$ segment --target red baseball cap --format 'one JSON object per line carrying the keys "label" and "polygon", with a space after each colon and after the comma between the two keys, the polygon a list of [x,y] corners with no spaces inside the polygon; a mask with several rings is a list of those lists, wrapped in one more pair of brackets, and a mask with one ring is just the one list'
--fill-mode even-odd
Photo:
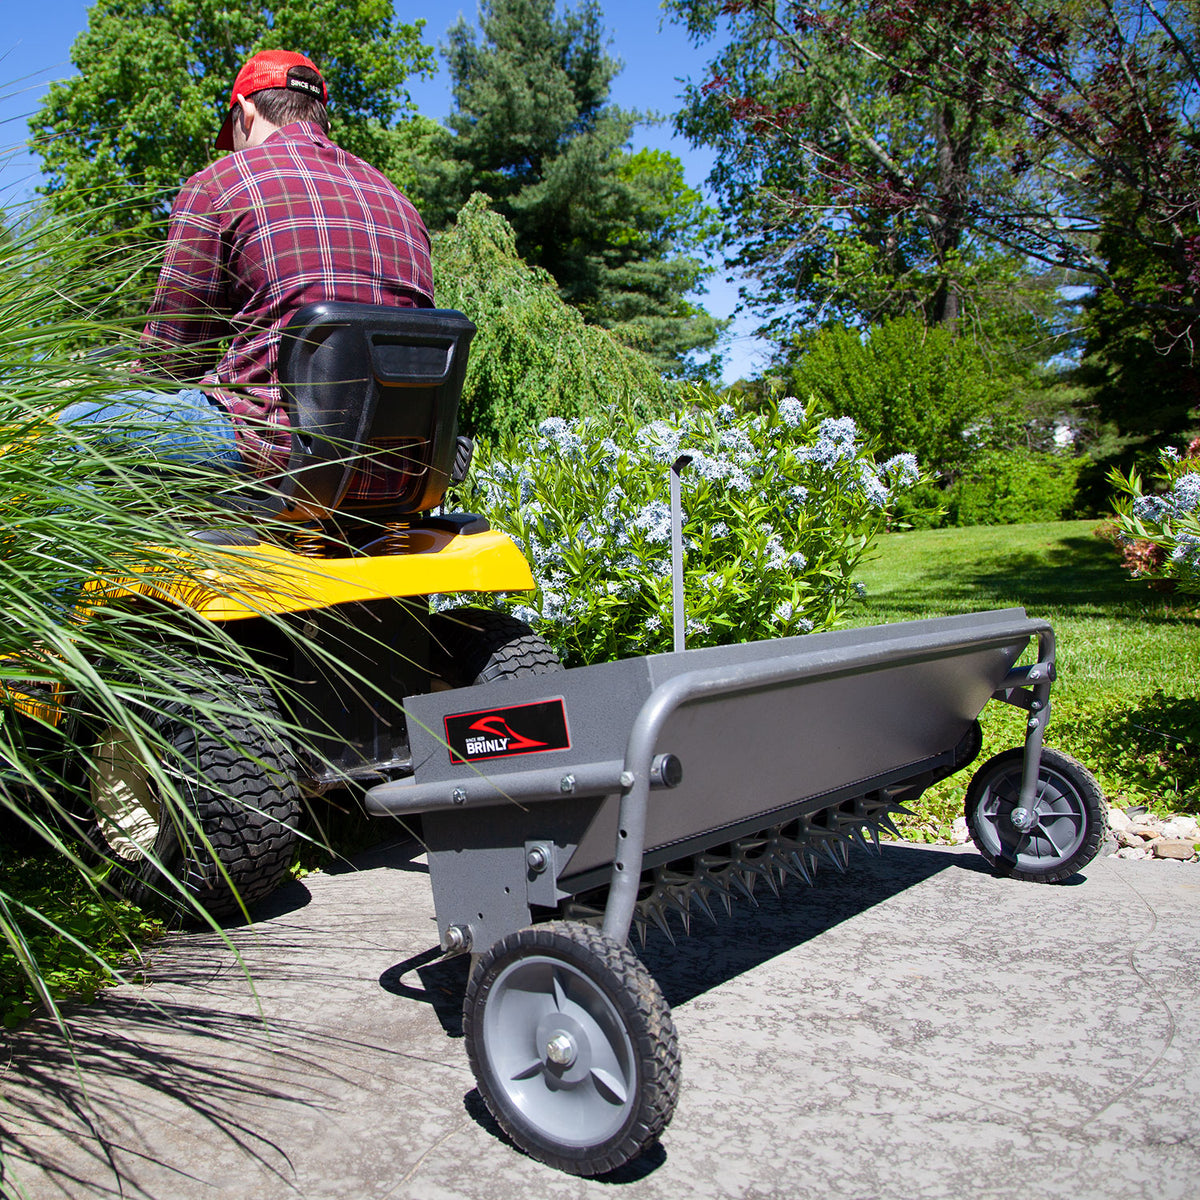
{"label": "red baseball cap", "polygon": [[[224,151],[233,150],[232,129],[232,118],[238,95],[249,97],[255,92],[266,89],[287,88],[299,91],[323,102],[328,101],[328,89],[314,63],[302,54],[281,50],[266,50],[255,55],[242,67],[235,80],[230,97],[227,114],[216,141],[216,148]],[[311,81],[290,76],[291,69],[303,65],[318,74],[319,90]]]}

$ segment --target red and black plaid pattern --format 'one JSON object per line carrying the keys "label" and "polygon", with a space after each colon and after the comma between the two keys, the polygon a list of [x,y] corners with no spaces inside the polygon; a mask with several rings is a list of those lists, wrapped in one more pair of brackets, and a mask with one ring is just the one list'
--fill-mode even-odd
{"label": "red and black plaid pattern", "polygon": [[311,302],[334,301],[413,307],[434,306],[428,234],[414,207],[380,172],[332,143],[314,123],[300,122],[281,129],[262,144],[224,157],[186,182],[173,207],[165,260],[142,341],[147,359],[179,380],[196,380],[220,400],[237,423],[241,454],[264,474],[284,468],[288,457],[287,416],[276,377],[281,328],[296,310]]}

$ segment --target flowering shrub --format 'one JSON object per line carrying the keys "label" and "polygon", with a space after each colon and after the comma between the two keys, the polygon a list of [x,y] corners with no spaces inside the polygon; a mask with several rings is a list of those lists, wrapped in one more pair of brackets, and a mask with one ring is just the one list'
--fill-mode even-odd
{"label": "flowering shrub", "polygon": [[916,459],[905,453],[880,466],[873,461],[851,418],[827,418],[813,405],[788,396],[755,412],[739,413],[717,393],[697,387],[685,393],[679,414],[647,424],[616,411],[608,419],[544,420],[532,445],[506,444],[494,453],[481,446],[471,481],[458,500],[513,535],[532,564],[539,591],[504,601],[512,613],[532,625],[573,665],[672,649],[669,467],[683,453],[692,457],[682,476],[688,645],[716,645],[806,632],[831,626],[853,592],[852,573],[883,525],[893,492],[918,480]]}
{"label": "flowering shrub", "polygon": [[1139,474],[1132,470],[1127,478],[1115,469],[1108,478],[1120,493],[1114,509],[1120,537],[1125,546],[1125,562],[1135,577],[1174,581],[1182,592],[1200,593],[1200,438],[1196,438],[1182,455],[1170,446],[1162,453],[1153,492],[1145,492]]}

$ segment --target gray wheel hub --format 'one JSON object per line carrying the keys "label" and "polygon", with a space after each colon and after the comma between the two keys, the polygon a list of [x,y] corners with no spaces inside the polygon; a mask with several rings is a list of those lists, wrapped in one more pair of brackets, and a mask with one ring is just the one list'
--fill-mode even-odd
{"label": "gray wheel hub", "polygon": [[1065,862],[1081,845],[1086,833],[1086,815],[1083,803],[1070,782],[1056,772],[1043,770],[1038,779],[1034,798],[1029,808],[1019,807],[1020,775],[1005,775],[992,781],[981,805],[981,815],[986,819],[985,838],[992,853],[1012,857],[1019,866],[1043,865],[1049,862]]}
{"label": "gray wheel hub", "polygon": [[617,1009],[594,980],[570,964],[548,956],[527,956],[509,964],[498,974],[490,990],[483,1019],[483,1049],[510,1104],[535,1128],[567,1145],[590,1146],[618,1133],[637,1103],[637,1071],[635,1050]]}

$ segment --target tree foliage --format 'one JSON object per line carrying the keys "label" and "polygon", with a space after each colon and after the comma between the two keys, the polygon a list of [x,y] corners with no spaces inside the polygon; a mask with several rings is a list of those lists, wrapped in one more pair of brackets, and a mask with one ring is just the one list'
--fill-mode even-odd
{"label": "tree foliage", "polygon": [[390,0],[100,0],[89,9],[87,29],[76,39],[70,56],[79,74],[53,85],[29,125],[47,178],[44,190],[59,210],[86,211],[104,207],[114,225],[131,229],[131,236],[154,235],[180,183],[210,161],[235,75],[245,60],[262,49],[283,48],[305,52],[324,73],[331,93],[330,113],[339,144],[368,158],[387,145],[386,131],[393,117],[410,105],[403,84],[409,74],[431,68],[432,50],[420,44],[421,23],[397,23]]}
{"label": "tree foliage", "polygon": [[474,192],[483,193],[514,228],[519,256],[550,273],[565,299],[594,321],[642,347],[662,369],[678,373],[689,350],[712,346],[723,326],[686,298],[708,273],[697,254],[714,228],[699,193],[686,186],[679,160],[664,152],[631,153],[626,147],[639,116],[609,103],[610,84],[620,65],[605,52],[598,3],[588,0],[558,17],[553,0],[484,0],[478,30],[461,20],[450,30],[445,53],[454,89],[455,107],[440,147],[445,156],[418,186],[418,203],[433,228],[446,224]]}
{"label": "tree foliage", "polygon": [[[954,260],[978,244],[1093,281],[1131,302],[1143,303],[1112,269],[1096,240],[1115,216],[1109,201],[1122,196],[1127,234],[1165,267],[1155,300],[1163,324],[1182,337],[1195,319],[1200,250],[1197,226],[1197,10],[1182,0],[1124,0],[1059,4],[1036,0],[982,4],[967,0],[827,0],[809,5],[788,0],[668,0],[696,37],[712,36],[723,16],[731,37],[703,87],[694,89],[680,124],[691,137],[716,142],[722,153],[718,179],[728,197],[770,217],[752,250],[765,257],[780,243],[769,231],[799,227],[799,286],[884,265],[893,280],[913,255],[912,238],[934,265],[933,313],[955,293]],[[861,231],[865,250],[843,263],[845,230]],[[838,217],[824,237],[812,229],[814,213]]]}
{"label": "tree foliage", "polygon": [[1009,123],[990,120],[982,96],[941,97],[921,88],[896,88],[888,61],[869,50],[880,4],[835,0],[812,5],[771,0],[669,0],[666,7],[685,23],[697,42],[724,35],[705,81],[690,85],[677,125],[693,142],[713,145],[719,154],[711,179],[737,239],[735,260],[757,283],[750,295],[778,331],[834,320],[868,324],[916,310],[927,322],[955,328],[966,317],[993,333],[998,313],[1011,324],[1014,294],[1010,277],[1029,274],[1019,259],[978,239],[973,214],[980,196],[1005,193],[1012,181],[998,153]]}
{"label": "tree foliage", "polygon": [[579,311],[565,302],[547,271],[527,265],[518,255],[514,231],[480,193],[466,203],[453,227],[433,237],[435,289],[439,304],[464,311],[479,327],[472,345],[460,412],[463,431],[495,441],[503,437],[528,438],[539,420],[552,415],[569,417],[606,414],[624,407],[645,417],[663,407],[667,388],[651,360],[601,328],[586,323]]}
{"label": "tree foliage", "polygon": [[982,445],[1005,441],[1012,426],[1020,420],[1009,381],[993,372],[979,348],[970,339],[956,338],[943,328],[927,329],[918,315],[908,315],[871,328],[867,337],[852,329],[836,327],[821,332],[792,370],[790,383],[799,396],[814,395],[832,411],[850,416],[876,441],[883,456],[913,451],[926,469],[948,475],[960,472]]}

